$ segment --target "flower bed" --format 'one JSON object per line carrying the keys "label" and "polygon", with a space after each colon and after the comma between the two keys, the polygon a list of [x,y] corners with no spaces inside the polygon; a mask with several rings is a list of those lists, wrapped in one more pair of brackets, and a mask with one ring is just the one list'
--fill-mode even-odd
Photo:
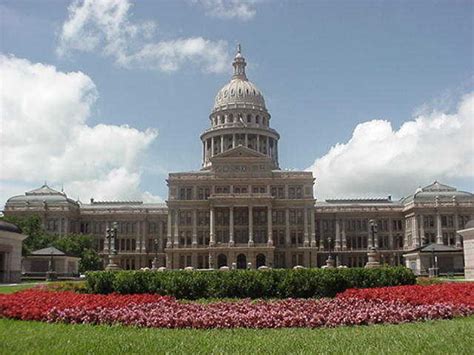
{"label": "flower bed", "polygon": [[462,283],[427,286],[405,286],[375,289],[349,290],[332,299],[311,300],[293,299],[274,301],[252,301],[248,299],[237,302],[220,302],[205,304],[180,302],[173,298],[155,295],[120,295],[116,294],[104,295],[78,294],[71,292],[60,292],[30,289],[13,294],[0,296],[0,317],[54,322],[101,324],[119,324],[146,327],[173,328],[238,328],[327,327],[383,323],[399,323],[432,319],[443,319],[474,314],[474,285]]}
{"label": "flower bed", "polygon": [[454,305],[465,305],[474,308],[474,283],[445,283],[426,286],[417,285],[409,286],[386,287],[369,289],[350,289],[338,294],[338,298],[354,298],[367,300],[398,301],[417,305],[421,305],[443,303],[448,303]]}

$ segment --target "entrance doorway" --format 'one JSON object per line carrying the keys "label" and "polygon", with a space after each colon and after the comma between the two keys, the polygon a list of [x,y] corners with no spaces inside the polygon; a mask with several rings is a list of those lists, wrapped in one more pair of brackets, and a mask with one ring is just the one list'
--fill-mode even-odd
{"label": "entrance doorway", "polygon": [[265,266],[266,260],[266,258],[264,254],[258,254],[256,258],[256,266],[257,268],[261,266]]}
{"label": "entrance doorway", "polygon": [[246,269],[247,267],[247,263],[245,254],[239,254],[237,257],[237,269]]}
{"label": "entrance doorway", "polygon": [[227,266],[227,256],[223,254],[219,254],[217,260],[217,267],[219,268],[223,266]]}

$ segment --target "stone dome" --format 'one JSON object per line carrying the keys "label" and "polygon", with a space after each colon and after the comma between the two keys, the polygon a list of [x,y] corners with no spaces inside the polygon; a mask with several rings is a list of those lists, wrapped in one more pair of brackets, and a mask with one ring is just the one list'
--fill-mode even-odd
{"label": "stone dome", "polygon": [[246,63],[244,58],[241,53],[239,44],[236,56],[235,56],[233,61],[234,73],[230,82],[220,89],[216,96],[213,111],[216,111],[229,108],[242,107],[266,111],[265,101],[263,95],[259,89],[246,77],[245,70]]}

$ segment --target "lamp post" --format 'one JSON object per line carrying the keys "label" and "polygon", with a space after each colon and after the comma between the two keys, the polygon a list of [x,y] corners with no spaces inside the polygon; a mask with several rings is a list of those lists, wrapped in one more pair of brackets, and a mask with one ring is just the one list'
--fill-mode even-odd
{"label": "lamp post", "polygon": [[437,258],[435,255],[435,251],[432,243],[431,248],[431,266],[428,271],[429,271],[429,276],[430,278],[435,277],[437,277],[439,272],[439,268],[437,266]]}
{"label": "lamp post", "polygon": [[156,270],[158,267],[158,253],[159,239],[155,237],[154,242],[155,256],[152,262],[152,270]]}
{"label": "lamp post", "polygon": [[329,251],[328,259],[326,261],[326,268],[334,268],[334,261],[332,257],[331,250],[332,242],[332,238],[330,237],[328,237],[328,253]]}
{"label": "lamp post", "polygon": [[119,265],[118,264],[118,259],[119,259],[116,246],[117,245],[118,237],[118,225],[117,221],[112,223],[112,228],[107,228],[106,233],[106,237],[109,241],[109,257],[108,264],[105,269],[108,270],[119,270],[121,269]]}
{"label": "lamp post", "polygon": [[371,246],[368,251],[367,256],[368,256],[368,260],[365,266],[367,268],[373,268],[380,267],[380,264],[378,260],[378,256],[377,249],[375,246],[375,242],[377,235],[377,221],[373,219],[371,219],[370,221],[369,219],[370,234],[371,242]]}

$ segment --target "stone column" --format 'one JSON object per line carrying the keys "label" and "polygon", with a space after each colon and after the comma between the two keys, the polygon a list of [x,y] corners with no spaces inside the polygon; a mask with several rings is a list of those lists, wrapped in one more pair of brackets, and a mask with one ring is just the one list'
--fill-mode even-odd
{"label": "stone column", "polygon": [[415,243],[415,247],[419,247],[420,243],[419,244],[418,227],[418,222],[417,217],[418,216],[414,215],[412,221],[413,221],[412,226],[412,244],[413,242]]}
{"label": "stone column", "polygon": [[269,137],[270,136],[266,136],[266,155],[269,156],[270,156],[271,153],[270,152]]}
{"label": "stone column", "polygon": [[311,238],[311,242],[310,240],[311,247],[316,247],[316,242],[315,223],[315,215],[314,206],[312,206],[310,210],[310,226]]}
{"label": "stone column", "polygon": [[214,155],[214,137],[212,137],[211,140],[211,157],[215,156]]}
{"label": "stone column", "polygon": [[420,233],[420,246],[424,246],[422,245],[426,244],[424,228],[424,216],[422,215],[420,215],[420,222],[419,220],[420,226],[419,225]]}
{"label": "stone column", "polygon": [[336,219],[335,234],[335,250],[340,250],[341,248],[341,235],[340,231],[341,227],[340,224],[340,220],[338,219]]}
{"label": "stone column", "polygon": [[248,147],[248,135],[249,134],[245,133],[245,147]]}
{"label": "stone column", "polygon": [[272,218],[272,207],[270,204],[267,208],[267,228],[268,240],[267,242],[268,246],[273,246],[273,241]]}
{"label": "stone column", "polygon": [[342,219],[342,229],[341,233],[342,243],[342,250],[347,250],[347,246],[346,231],[346,223],[345,219]]}
{"label": "stone column", "polygon": [[166,248],[171,248],[172,246],[172,239],[171,241],[172,235],[172,216],[173,210],[169,209],[167,219],[168,219],[167,224],[167,239]]}
{"label": "stone column", "polygon": [[324,244],[323,227],[323,221],[324,220],[320,219],[320,223],[319,227],[320,231],[320,243],[319,248],[322,252],[324,249]]}
{"label": "stone column", "polygon": [[232,206],[230,207],[229,208],[229,246],[233,246],[235,245],[234,238],[234,207]]}
{"label": "stone column", "polygon": [[204,139],[203,144],[203,164],[205,164],[207,159],[206,158],[206,142]]}
{"label": "stone column", "polygon": [[179,244],[179,231],[178,227],[179,223],[179,210],[177,209],[175,210],[174,231],[174,247],[177,247]]}
{"label": "stone column", "polygon": [[290,232],[289,213],[289,208],[286,208],[285,213],[285,243],[288,248],[291,244]]}
{"label": "stone column", "polygon": [[249,235],[248,246],[252,246],[254,245],[253,236],[253,206],[250,205],[248,208],[249,220]]}
{"label": "stone column", "polygon": [[459,216],[457,212],[454,216],[455,235],[455,244],[456,248],[462,248],[461,237],[457,232],[457,230],[461,229],[459,227]]}
{"label": "stone column", "polygon": [[143,222],[139,221],[137,223],[137,229],[135,237],[136,237],[136,246],[135,251],[139,253],[141,250],[141,237],[142,233],[141,232],[142,227],[142,223]]}
{"label": "stone column", "polygon": [[306,207],[305,206],[303,210],[304,234],[304,241],[303,246],[305,247],[309,247],[309,242],[308,223],[308,212]]}
{"label": "stone column", "polygon": [[276,140],[274,140],[274,160],[277,165],[278,163],[278,141]]}
{"label": "stone column", "polygon": [[395,246],[393,234],[393,221],[390,217],[388,220],[388,230],[389,236],[388,240],[389,244],[389,249],[392,250],[396,247]]}
{"label": "stone column", "polygon": [[[197,211],[195,208],[193,211],[193,221],[192,238],[192,248],[197,247]],[[194,265],[193,266],[194,268]]]}
{"label": "stone column", "polygon": [[232,136],[232,148],[235,148],[236,146],[236,137],[235,132]]}
{"label": "stone column", "polygon": [[[214,246],[215,244],[215,215],[214,217],[215,212],[214,207],[211,207],[210,210],[210,237],[209,246]],[[211,261],[211,257],[210,255],[210,259]]]}
{"label": "stone column", "polygon": [[221,153],[224,152],[224,135],[221,135],[220,138],[220,147],[221,145],[220,151]]}
{"label": "stone column", "polygon": [[256,148],[258,149],[256,149],[259,153],[260,151],[260,137],[257,133],[256,138]]}
{"label": "stone column", "polygon": [[375,246],[373,245],[372,244],[372,233],[370,224],[370,220],[368,218],[367,223],[367,244],[369,249],[373,247]]}
{"label": "stone column", "polygon": [[442,226],[441,221],[441,215],[439,211],[437,211],[437,216],[436,214],[437,221],[436,226],[437,224],[437,230],[436,243],[439,244],[443,244]]}

